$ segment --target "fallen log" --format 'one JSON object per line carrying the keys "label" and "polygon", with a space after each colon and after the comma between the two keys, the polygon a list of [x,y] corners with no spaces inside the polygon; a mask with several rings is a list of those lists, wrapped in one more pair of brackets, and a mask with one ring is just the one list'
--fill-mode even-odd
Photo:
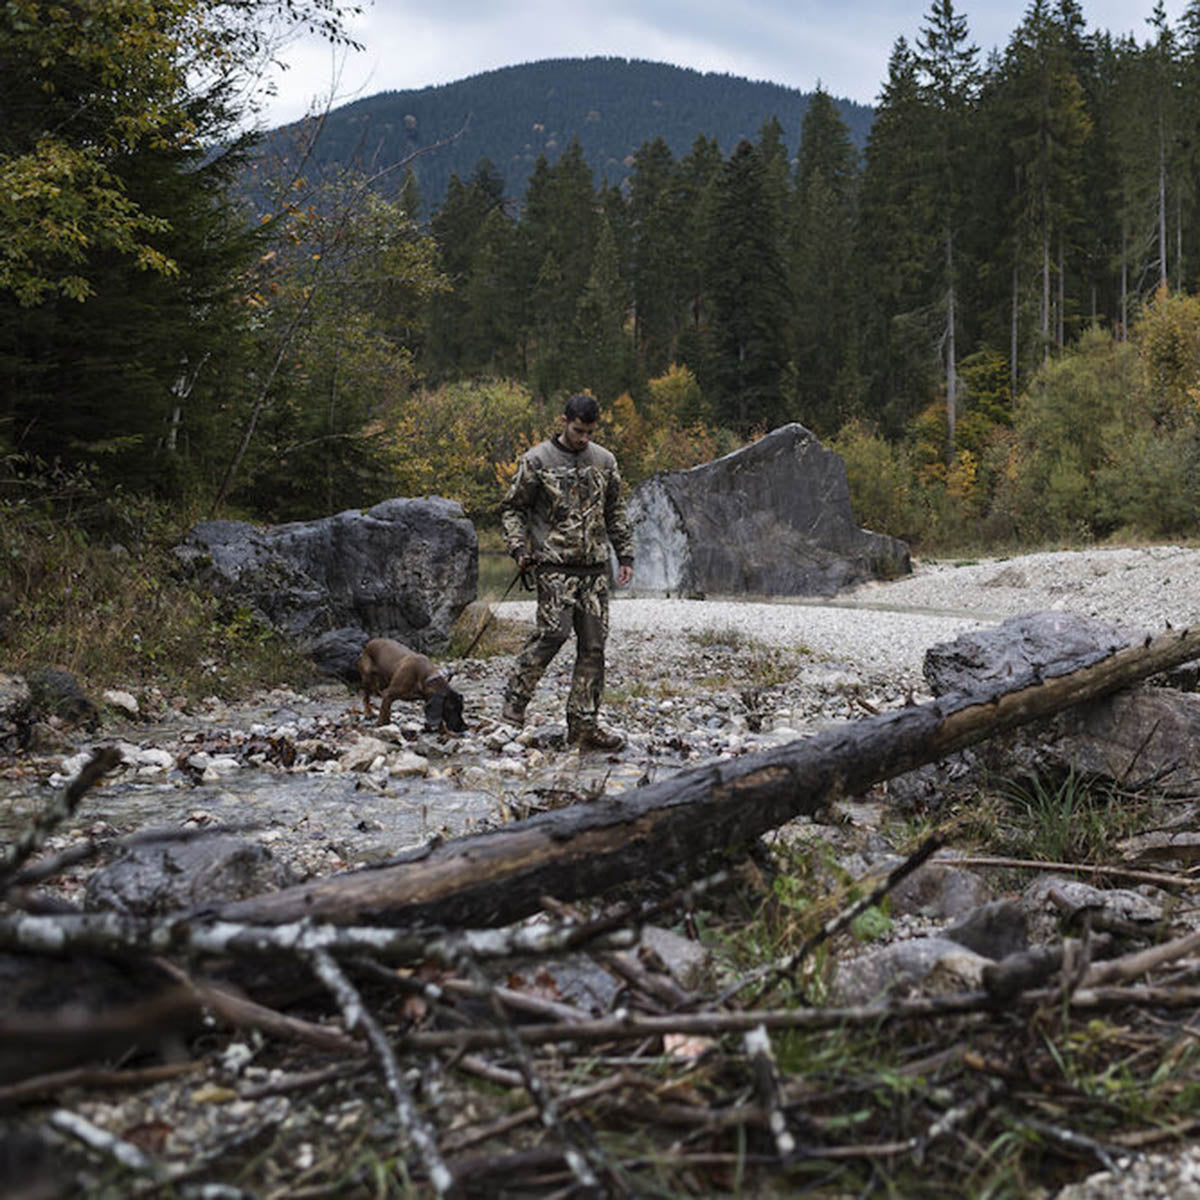
{"label": "fallen log", "polygon": [[839,726],[784,746],[687,770],[659,783],[541,814],[498,830],[430,846],[378,866],[223,905],[215,915],[226,921],[275,924],[305,919],[340,924],[475,926],[508,923],[540,910],[545,895],[567,900],[597,895],[614,886],[693,860],[711,851],[742,844],[799,816],[815,814],[839,797],[861,793],[876,784],[1018,726],[1106,694],[1200,657],[1200,629],[1168,632],[1094,660],[1045,669],[1041,681],[983,695],[953,696]]}

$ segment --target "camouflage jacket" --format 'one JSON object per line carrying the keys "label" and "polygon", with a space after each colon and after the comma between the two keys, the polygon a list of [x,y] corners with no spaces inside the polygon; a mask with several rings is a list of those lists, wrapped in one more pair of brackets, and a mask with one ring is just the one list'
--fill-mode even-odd
{"label": "camouflage jacket", "polygon": [[554,437],[530,449],[521,457],[515,477],[501,504],[501,524],[506,546],[514,557],[528,547],[538,554],[541,563],[575,566],[591,566],[609,563],[609,543],[621,564],[633,563],[633,539],[621,491],[621,478],[614,454],[591,442],[577,453],[566,450]]}

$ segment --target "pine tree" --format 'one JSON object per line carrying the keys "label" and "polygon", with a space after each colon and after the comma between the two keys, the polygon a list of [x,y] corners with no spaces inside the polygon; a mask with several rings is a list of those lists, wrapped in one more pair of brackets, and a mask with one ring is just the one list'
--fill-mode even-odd
{"label": "pine tree", "polygon": [[735,150],[717,178],[705,277],[712,311],[706,391],[713,395],[719,419],[745,434],[757,426],[772,426],[788,419],[784,388],[788,330],[792,321],[791,298],[779,246],[778,216],[765,164],[757,147],[744,140]]}
{"label": "pine tree", "polygon": [[956,441],[958,332],[960,296],[959,283],[962,253],[958,240],[965,222],[969,198],[968,164],[970,160],[969,123],[978,88],[977,48],[968,42],[967,19],[955,12],[953,0],[934,0],[918,39],[919,63],[925,81],[923,91],[932,116],[934,130],[931,216],[936,224],[943,249],[942,298],[944,309],[941,351],[945,369],[946,437],[946,463],[953,462]]}
{"label": "pine tree", "polygon": [[863,359],[869,390],[866,412],[892,436],[898,436],[912,417],[926,406],[935,387],[937,374],[935,312],[931,300],[940,277],[941,258],[937,229],[929,218],[929,188],[932,124],[921,86],[916,56],[904,38],[898,38],[890,57],[888,75],[866,150],[858,218],[859,274]]}
{"label": "pine tree", "polygon": [[663,372],[671,359],[684,300],[678,266],[684,230],[680,227],[675,185],[676,163],[665,141],[659,138],[642,146],[635,155],[630,179],[628,212],[633,234],[632,266],[636,344],[642,371],[648,377]]}
{"label": "pine tree", "polygon": [[608,218],[602,215],[599,224],[591,271],[577,306],[575,322],[575,352],[568,371],[568,388],[572,391],[588,389],[603,403],[612,401],[629,387],[631,364],[630,342],[625,330],[627,306],[619,269],[616,243]]}
{"label": "pine tree", "polygon": [[1082,87],[1073,67],[1066,27],[1053,17],[1045,0],[1034,0],[1007,47],[997,96],[1011,166],[1012,192],[1007,210],[1013,235],[1012,346],[1022,345],[1017,323],[1024,308],[1022,284],[1034,286],[1038,357],[1044,360],[1053,345],[1062,345],[1065,321],[1059,289],[1065,292],[1065,263],[1057,259],[1056,247],[1065,242],[1073,247],[1082,211],[1083,150],[1091,131]]}
{"label": "pine tree", "polygon": [[680,162],[673,184],[669,211],[673,215],[678,233],[677,285],[682,304],[680,322],[672,356],[690,365],[697,377],[702,376],[707,351],[706,340],[711,317],[707,278],[707,248],[714,236],[717,181],[723,169],[723,158],[716,140],[701,135],[695,140],[690,151]]}
{"label": "pine tree", "polygon": [[465,321],[464,369],[499,376],[523,374],[526,368],[523,345],[518,334],[524,301],[514,288],[516,235],[513,223],[503,207],[497,206],[488,213],[475,239],[469,275],[465,288]]}
{"label": "pine tree", "polygon": [[471,285],[480,236],[491,214],[504,211],[504,181],[490,159],[482,159],[467,182],[452,176],[443,202],[431,221],[431,231],[438,247],[440,269],[450,283],[450,290],[434,297],[430,307],[427,364],[433,377],[451,377],[460,372],[478,369],[477,350],[469,347],[472,337],[469,315]]}
{"label": "pine tree", "polygon": [[529,186],[518,242],[518,286],[527,285],[530,302],[526,324],[531,336],[531,362],[538,392],[545,396],[565,386],[565,370],[575,329],[575,313],[591,271],[598,216],[593,178],[576,137],[554,167],[539,159]]}
{"label": "pine tree", "polygon": [[856,195],[857,158],[847,129],[829,95],[818,85],[804,116],[795,176],[795,191],[790,252],[791,289],[795,305],[793,353],[798,408],[802,421],[821,436],[832,436],[849,415],[859,397],[846,395],[846,380],[857,377],[854,228]]}

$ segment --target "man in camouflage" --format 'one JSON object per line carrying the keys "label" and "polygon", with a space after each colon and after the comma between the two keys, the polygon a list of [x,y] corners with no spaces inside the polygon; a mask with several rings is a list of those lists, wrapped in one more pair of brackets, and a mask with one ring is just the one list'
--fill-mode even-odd
{"label": "man in camouflage", "polygon": [[633,540],[621,492],[621,480],[615,456],[590,440],[600,414],[595,399],[578,393],[567,400],[558,434],[525,452],[501,505],[501,523],[506,545],[522,570],[534,568],[537,581],[536,627],[519,655],[506,685],[503,719],[520,727],[524,721],[526,708],[544,671],[574,629],[576,640],[576,660],[566,708],[569,742],[582,748],[617,749],[624,738],[600,726],[598,718],[604,683],[604,651],[608,631],[610,544],[618,559],[617,586],[627,586],[633,575]]}

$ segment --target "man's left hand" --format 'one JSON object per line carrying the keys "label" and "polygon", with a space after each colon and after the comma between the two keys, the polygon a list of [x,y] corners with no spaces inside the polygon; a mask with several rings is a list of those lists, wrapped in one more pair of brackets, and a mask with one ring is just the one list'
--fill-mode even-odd
{"label": "man's left hand", "polygon": [[616,586],[623,587],[629,584],[633,577],[633,569],[632,565],[626,564],[620,564],[616,574]]}

